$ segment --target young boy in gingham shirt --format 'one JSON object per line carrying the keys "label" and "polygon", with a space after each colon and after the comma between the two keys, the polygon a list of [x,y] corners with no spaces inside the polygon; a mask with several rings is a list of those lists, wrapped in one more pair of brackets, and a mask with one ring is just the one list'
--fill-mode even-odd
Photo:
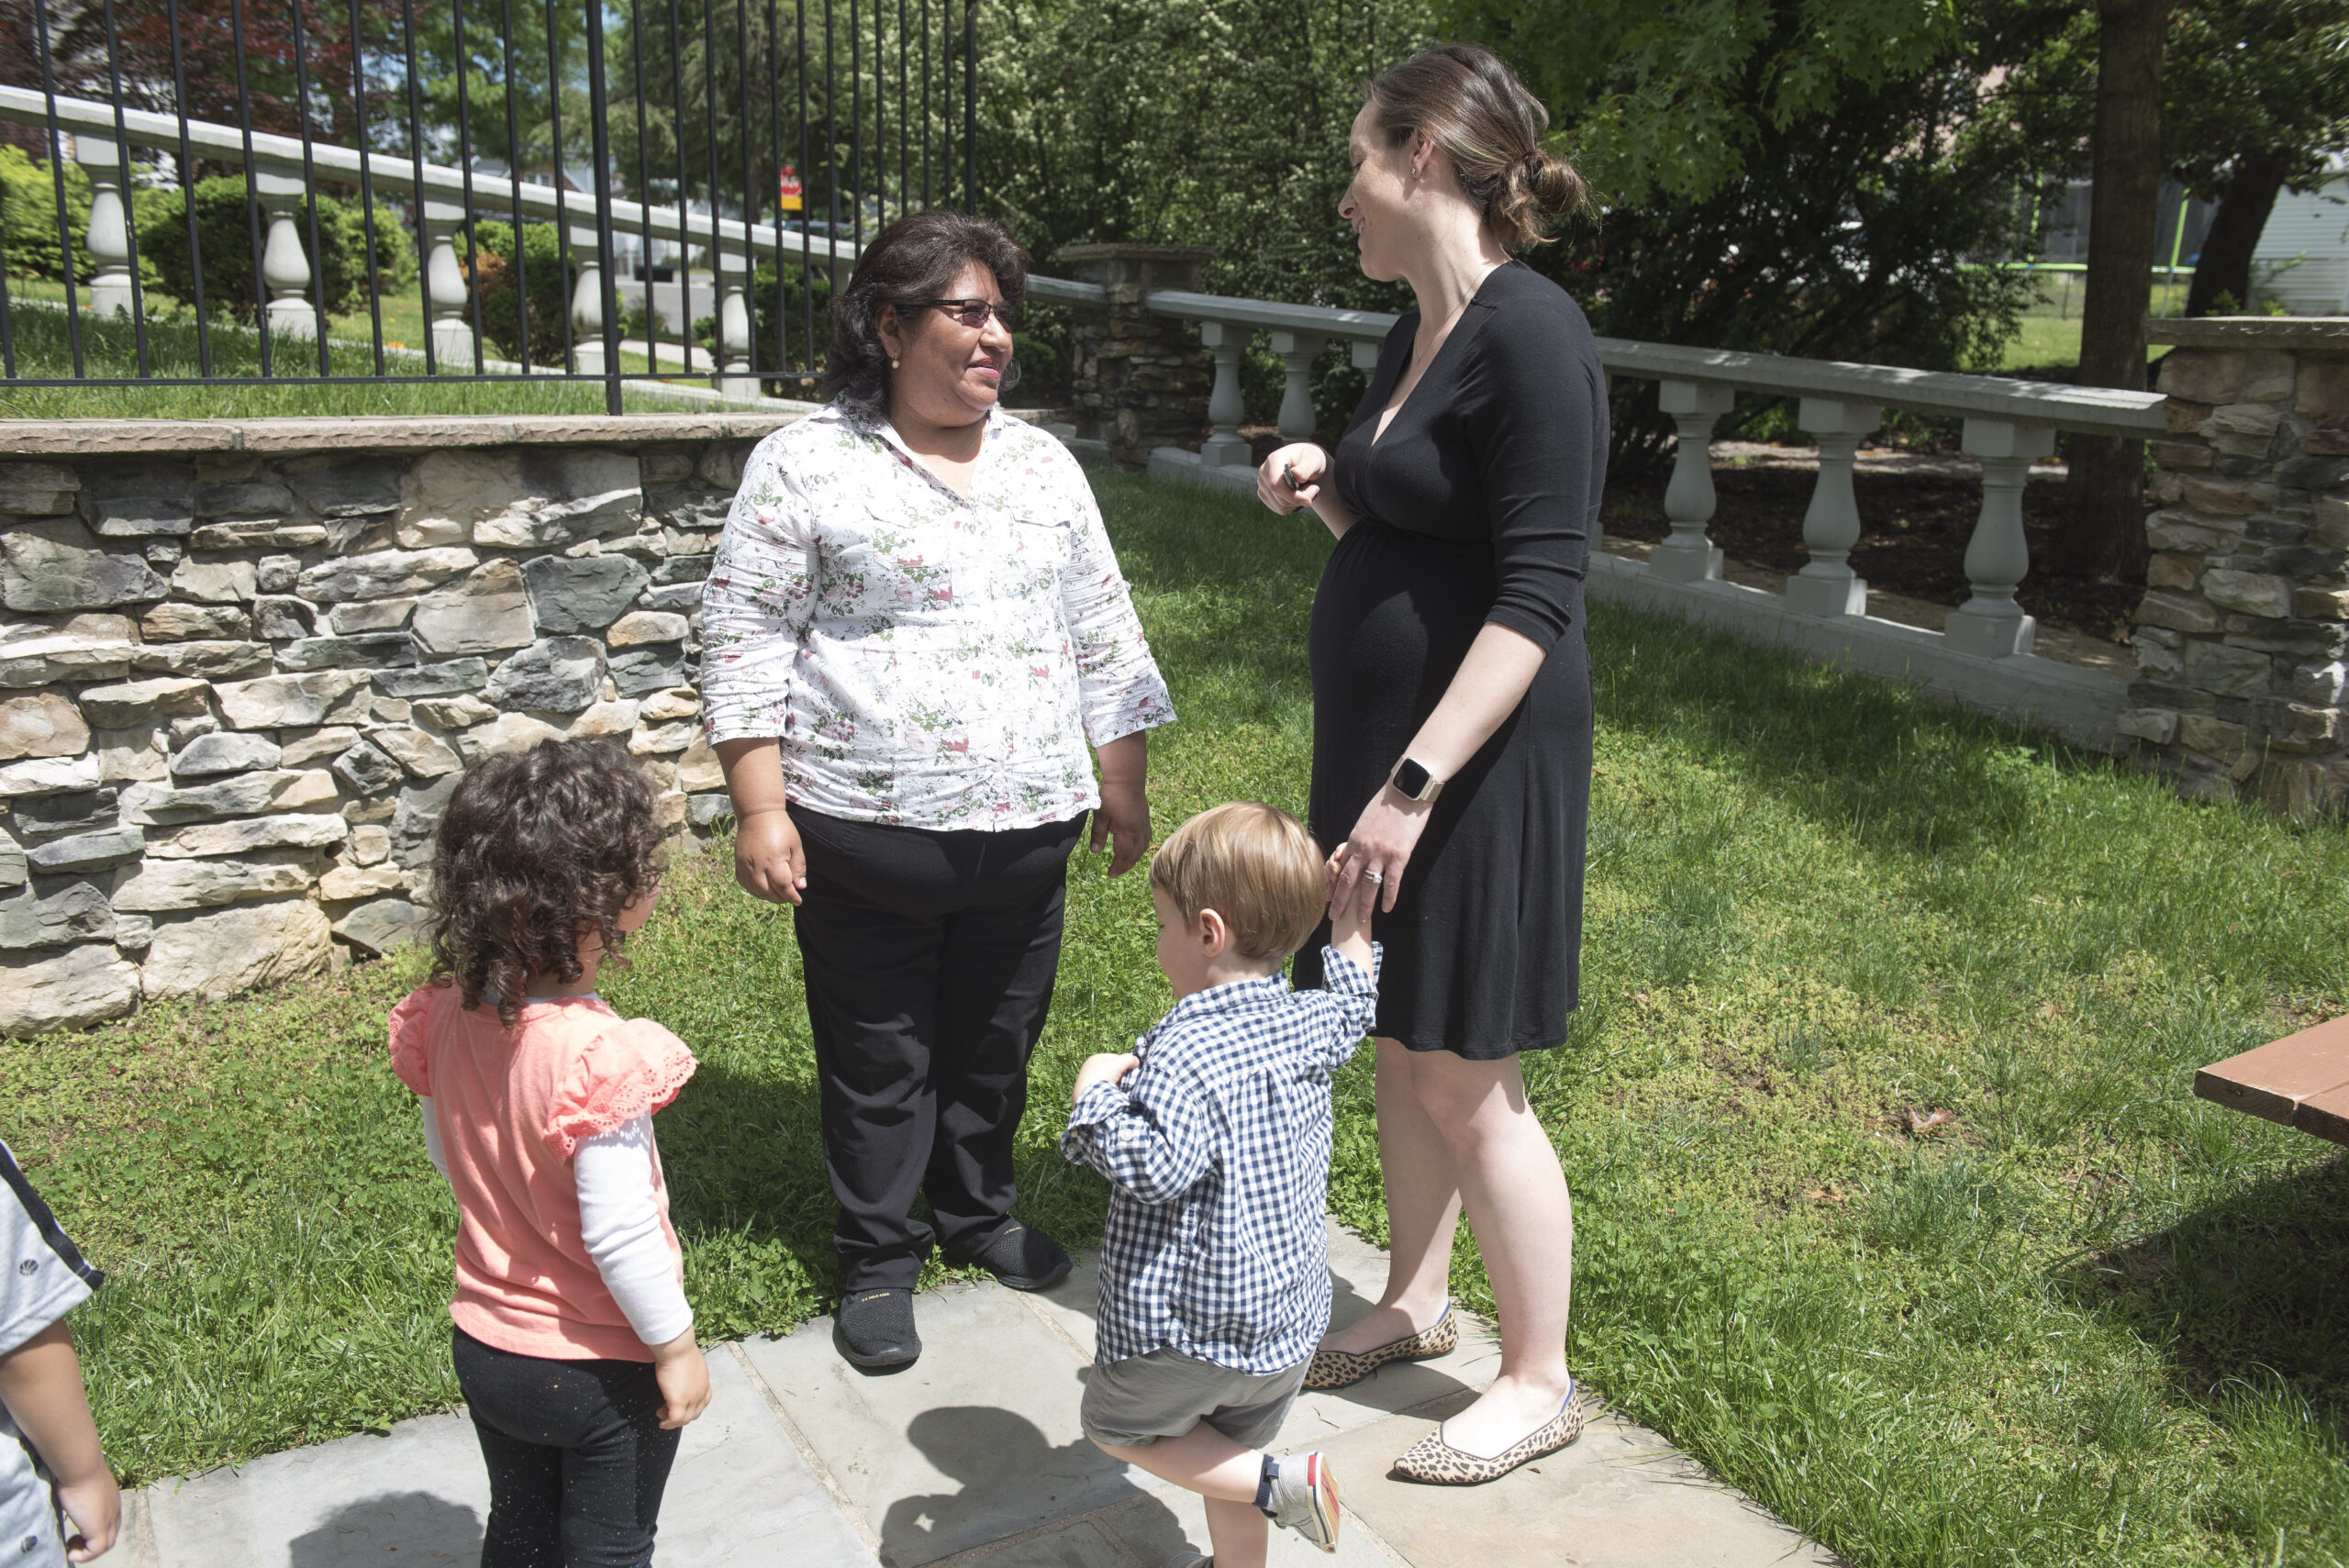
{"label": "young boy in gingham shirt", "polygon": [[[1332,1129],[1331,1078],[1372,1027],[1377,952],[1363,922],[1341,922],[1327,951],[1328,990],[1291,992],[1281,969],[1327,910],[1328,867],[1308,832],[1293,817],[1259,803],[1231,803],[1193,817],[1155,853],[1150,879],[1159,928],[1157,953],[1178,1003],[1128,1054],[1095,1054],[1079,1069],[1063,1153],[1107,1175],[1113,1190],[1101,1262],[1097,1354],[1082,1408],[1084,1430],[1104,1451],[1204,1496],[1217,1568],[1260,1568],[1267,1547],[1266,1518],[1334,1551],[1341,1522],[1336,1485],[1319,1452],[1279,1459],[1266,1452],[1299,1388],[1329,1318],[1331,1296],[1324,1221]],[[1210,1560],[1186,1553],[1169,1568],[1196,1568]]]}

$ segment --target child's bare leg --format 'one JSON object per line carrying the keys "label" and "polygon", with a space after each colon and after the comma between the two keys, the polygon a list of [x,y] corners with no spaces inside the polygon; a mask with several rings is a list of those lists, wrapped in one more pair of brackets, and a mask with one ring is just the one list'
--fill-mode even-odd
{"label": "child's bare leg", "polygon": [[1110,1456],[1202,1496],[1207,1501],[1207,1513],[1216,1568],[1264,1568],[1270,1522],[1254,1506],[1263,1471],[1264,1451],[1246,1449],[1202,1421],[1183,1436],[1140,1446],[1098,1445]]}

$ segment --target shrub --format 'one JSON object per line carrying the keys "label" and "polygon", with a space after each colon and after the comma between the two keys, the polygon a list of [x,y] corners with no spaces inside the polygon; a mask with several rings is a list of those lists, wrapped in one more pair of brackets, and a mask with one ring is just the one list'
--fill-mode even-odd
{"label": "shrub", "polygon": [[[253,264],[252,219],[249,217],[246,183],[241,176],[219,176],[200,181],[195,187],[197,234],[203,259],[203,289],[206,310],[255,321],[262,299]],[[316,278],[312,296],[321,288],[328,315],[349,314],[364,305],[369,280],[366,220],[359,206],[330,195],[316,195],[316,254],[306,215],[296,217],[297,229]],[[140,193],[136,219],[142,262],[152,262],[162,292],[185,303],[195,304],[195,266],[188,249],[184,192],[169,189]],[[398,289],[415,276],[416,252],[406,231],[389,210],[379,207],[375,216],[373,271],[383,290]],[[262,243],[266,245],[269,219],[264,212],[259,216]]]}
{"label": "shrub", "polygon": [[[527,284],[529,362],[560,367],[564,363],[565,320],[577,272],[565,256],[553,223],[529,223],[522,228],[521,266],[516,267],[515,230],[510,223],[480,220],[473,225],[473,284],[480,303],[480,328],[485,341],[508,359],[521,360],[524,311],[521,285]],[[457,241],[462,255],[464,241],[461,233]]]}
{"label": "shrub", "polygon": [[[0,146],[0,245],[5,245],[7,273],[61,282],[64,275],[61,263],[54,178],[49,163],[36,161],[18,147]],[[88,226],[92,194],[87,179],[78,164],[68,161],[64,167],[66,192],[66,227],[73,248],[77,278],[86,280],[90,270],[82,241]]]}

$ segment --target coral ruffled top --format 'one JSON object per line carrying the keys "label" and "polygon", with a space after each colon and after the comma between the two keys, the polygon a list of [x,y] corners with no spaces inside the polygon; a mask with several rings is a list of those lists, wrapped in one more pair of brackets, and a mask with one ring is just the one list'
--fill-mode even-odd
{"label": "coral ruffled top", "polygon": [[[650,1019],[622,1019],[601,1001],[584,999],[525,1003],[517,1029],[507,1031],[494,1008],[465,1009],[456,987],[427,985],[411,994],[390,1014],[390,1058],[395,1074],[416,1093],[430,1098],[460,1213],[451,1318],[466,1333],[495,1348],[539,1358],[651,1361],[586,1251],[572,1157],[579,1143],[664,1107],[698,1065],[683,1040]],[[683,1265],[656,1146],[652,1162],[654,1194],[672,1257]]]}

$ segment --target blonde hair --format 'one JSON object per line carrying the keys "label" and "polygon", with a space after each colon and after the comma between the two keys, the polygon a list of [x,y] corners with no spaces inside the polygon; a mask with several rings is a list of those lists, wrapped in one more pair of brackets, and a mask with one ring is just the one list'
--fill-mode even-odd
{"label": "blonde hair", "polygon": [[1465,195],[1507,249],[1517,250],[1549,242],[1545,218],[1575,213],[1589,205],[1587,185],[1568,162],[1539,146],[1550,120],[1547,110],[1491,51],[1470,44],[1441,44],[1420,50],[1363,87],[1377,128],[1390,148],[1402,147],[1422,133],[1449,156]]}
{"label": "blonde hair", "polygon": [[1212,807],[1184,823],[1154,851],[1150,873],[1151,886],[1165,895],[1187,926],[1196,926],[1203,909],[1216,909],[1229,929],[1234,951],[1252,961],[1278,961],[1300,949],[1327,909],[1329,892],[1326,861],[1311,834],[1296,817],[1269,805],[1245,800]]}

